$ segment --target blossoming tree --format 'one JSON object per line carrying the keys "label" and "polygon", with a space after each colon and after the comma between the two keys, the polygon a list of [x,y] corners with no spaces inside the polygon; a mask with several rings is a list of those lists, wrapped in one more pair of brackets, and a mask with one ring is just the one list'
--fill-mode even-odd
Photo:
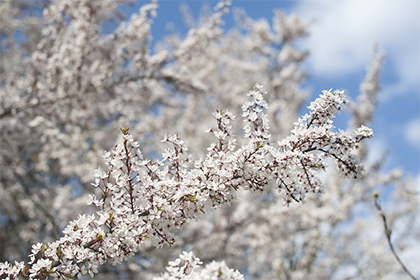
{"label": "blossoming tree", "polygon": [[[298,17],[275,10],[272,22],[249,19],[242,10],[233,11],[238,25],[231,30],[222,30],[222,18],[228,11],[229,1],[218,3],[214,12],[190,30],[185,37],[174,34],[153,45],[150,30],[157,6],[155,2],[145,5],[128,20],[122,21],[118,6],[123,1],[1,1],[1,104],[0,113],[1,137],[0,230],[0,276],[11,279],[73,278],[88,273],[98,278],[167,279],[240,279],[280,279],[366,277],[391,275],[392,279],[403,273],[386,246],[385,236],[372,234],[381,230],[371,195],[373,190],[380,191],[391,183],[396,186],[392,199],[403,202],[389,217],[391,224],[408,221],[417,205],[408,182],[402,181],[400,171],[381,172],[381,163],[366,165],[363,173],[361,162],[366,162],[368,151],[362,139],[372,137],[372,131],[366,127],[373,117],[382,53],[375,54],[357,101],[349,104],[350,124],[348,130],[335,130],[331,119],[349,102],[342,91],[326,91],[309,105],[307,114],[298,119],[298,112],[308,95],[299,86],[306,75],[299,68],[307,53],[295,48],[295,41],[306,35],[307,24]],[[399,235],[415,238],[415,228],[406,227]],[[105,30],[101,27],[108,21],[118,23],[114,31]]]}

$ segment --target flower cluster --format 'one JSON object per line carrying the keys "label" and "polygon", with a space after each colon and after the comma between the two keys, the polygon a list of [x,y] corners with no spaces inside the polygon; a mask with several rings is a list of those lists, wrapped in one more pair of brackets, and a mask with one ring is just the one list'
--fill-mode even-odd
{"label": "flower cluster", "polygon": [[191,252],[183,252],[175,261],[169,262],[169,266],[167,266],[167,272],[160,277],[154,277],[153,280],[178,280],[176,279],[192,280],[243,280],[244,278],[242,274],[239,271],[228,268],[224,262],[217,262],[213,261],[212,263],[208,264],[202,269],[198,266],[203,263]]}
{"label": "flower cluster", "polygon": [[[308,107],[312,110],[297,122],[289,137],[280,142],[278,147],[271,144],[268,122],[264,109],[267,105],[262,97],[263,89],[258,84],[248,94],[252,99],[243,106],[245,138],[249,143],[236,149],[231,129],[232,113],[220,111],[213,113],[218,126],[210,129],[218,141],[210,145],[207,156],[193,162],[184,141],[177,135],[166,135],[163,140],[171,145],[162,155],[162,160],[152,161],[144,158],[137,142],[133,140],[128,128],[121,128],[123,141],[103,156],[108,168],[107,172],[97,168],[93,186],[101,190],[102,197],[90,196],[89,203],[98,207],[96,215],[82,215],[65,228],[63,237],[53,243],[33,245],[28,266],[2,264],[2,274],[14,279],[20,274],[29,279],[43,279],[51,276],[60,279],[96,273],[98,266],[106,262],[117,264],[132,256],[146,239],[151,238],[158,247],[176,242],[170,230],[180,227],[191,219],[199,217],[209,207],[216,208],[233,200],[237,188],[246,188],[255,191],[262,191],[269,185],[275,184],[284,194],[285,204],[289,205],[292,201],[303,202],[308,192],[321,192],[323,186],[316,172],[325,166],[325,159],[332,156],[337,162],[337,166],[346,175],[357,177],[361,170],[351,153],[359,141],[372,135],[371,130],[362,126],[354,136],[341,131],[334,133],[331,119],[346,101],[344,94],[339,91],[327,91]],[[189,255],[180,259],[187,263],[181,269],[187,276],[198,263],[196,259]],[[169,273],[176,275],[181,272],[178,261],[170,266]],[[207,271],[215,271],[209,266]]]}

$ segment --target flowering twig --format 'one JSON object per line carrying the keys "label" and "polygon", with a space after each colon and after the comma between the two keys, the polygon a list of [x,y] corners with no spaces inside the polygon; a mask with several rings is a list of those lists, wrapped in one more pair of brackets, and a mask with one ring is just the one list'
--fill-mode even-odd
{"label": "flowering twig", "polygon": [[230,112],[220,110],[214,113],[218,127],[210,129],[218,142],[210,145],[206,158],[193,162],[184,141],[177,135],[166,135],[163,140],[171,145],[162,155],[162,161],[152,161],[143,158],[138,142],[134,141],[128,128],[121,128],[123,141],[103,156],[108,167],[107,171],[96,169],[94,186],[102,191],[102,198],[90,196],[89,203],[99,208],[95,215],[83,215],[65,227],[63,237],[53,243],[33,245],[28,264],[21,262],[11,266],[7,263],[0,264],[0,276],[5,275],[11,280],[21,275],[28,279],[45,279],[52,276],[58,279],[67,279],[87,273],[93,276],[99,266],[105,262],[120,263],[134,254],[145,240],[151,238],[159,248],[165,244],[172,245],[175,241],[170,229],[179,228],[189,220],[198,217],[207,207],[218,208],[234,199],[236,190],[241,187],[254,191],[261,191],[272,185],[278,186],[279,191],[284,191],[285,204],[289,205],[293,201],[304,202],[307,192],[319,193],[324,189],[317,173],[320,168],[324,168],[325,159],[332,156],[337,160],[337,166],[345,176],[358,177],[362,169],[351,152],[358,147],[358,142],[373,135],[369,128],[361,126],[353,135],[343,131],[334,132],[331,119],[346,101],[343,91],[326,91],[309,106],[310,112],[296,122],[290,136],[278,143],[278,147],[271,144],[268,120],[265,111],[267,104],[263,98],[264,92],[262,86],[256,85],[248,94],[252,99],[243,106],[245,138],[248,143],[238,148],[230,124],[234,117]]}

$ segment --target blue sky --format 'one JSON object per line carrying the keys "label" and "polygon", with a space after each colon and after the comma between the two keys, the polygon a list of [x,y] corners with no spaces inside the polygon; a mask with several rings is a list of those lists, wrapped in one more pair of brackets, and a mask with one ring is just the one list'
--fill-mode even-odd
{"label": "blue sky", "polygon": [[[282,9],[290,13],[294,13],[313,22],[309,30],[311,35],[302,42],[301,48],[309,50],[310,54],[304,67],[310,76],[307,86],[312,90],[314,98],[324,89],[336,88],[343,89],[354,99],[359,92],[359,86],[366,72],[366,67],[373,53],[373,45],[378,44],[387,53],[381,77],[381,89],[379,103],[372,126],[376,135],[370,142],[372,157],[377,159],[385,152],[389,153],[385,168],[402,167],[406,173],[416,177],[418,190],[420,191],[420,0],[385,1],[381,0],[355,0],[325,1],[317,0],[273,1],[258,0],[238,1],[233,0],[232,7],[243,7],[249,16],[256,19],[264,17],[271,21],[273,9]],[[160,0],[158,14],[153,27],[153,36],[157,40],[166,33],[166,29],[170,21],[183,34],[187,29],[181,18],[180,6],[184,3],[190,7],[194,17],[198,17],[202,6],[205,2],[212,8],[218,1],[194,1]],[[230,14],[225,17],[227,26],[232,25],[232,18]],[[148,2],[139,0],[137,6]]]}

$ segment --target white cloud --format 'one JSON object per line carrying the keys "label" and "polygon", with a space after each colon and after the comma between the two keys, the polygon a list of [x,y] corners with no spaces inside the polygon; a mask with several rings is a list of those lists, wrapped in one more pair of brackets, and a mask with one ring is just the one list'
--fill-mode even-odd
{"label": "white cloud", "polygon": [[407,141],[420,150],[420,118],[418,119],[414,119],[409,122],[405,128],[405,136]]}
{"label": "white cloud", "polygon": [[386,1],[380,0],[343,0],[339,1],[299,1],[295,7],[295,12],[307,18],[316,19],[311,28],[311,34],[307,42],[307,46],[311,53],[308,60],[313,76],[344,77],[351,73],[364,69],[372,54],[372,48],[376,42],[387,52],[386,66],[393,70],[397,78],[394,82],[399,84],[401,90],[412,90],[418,88],[420,68],[420,1],[414,0]]}

